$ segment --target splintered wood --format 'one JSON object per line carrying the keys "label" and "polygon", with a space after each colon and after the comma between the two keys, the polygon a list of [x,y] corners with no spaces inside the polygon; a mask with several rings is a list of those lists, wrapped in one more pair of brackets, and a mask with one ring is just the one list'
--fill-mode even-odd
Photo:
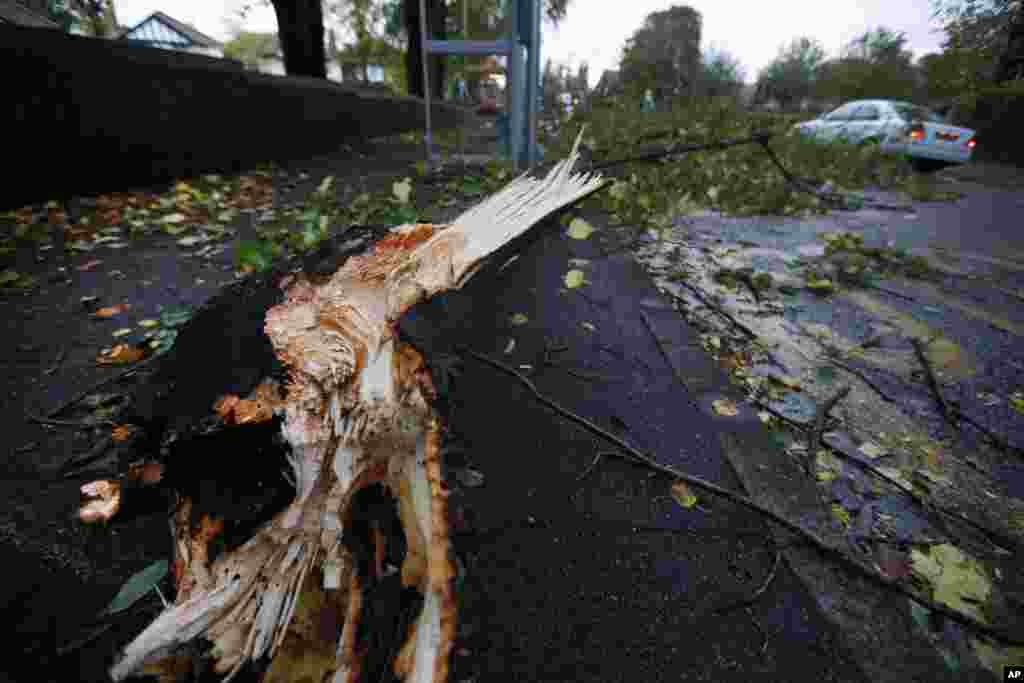
{"label": "splintered wood", "polygon": [[[272,662],[267,680],[357,681],[361,671],[358,629],[365,599],[351,552],[340,542],[354,495],[367,485],[381,484],[394,499],[407,546],[401,568],[401,586],[420,592],[423,604],[390,665],[400,680],[421,683],[446,681],[456,619],[445,483],[441,471],[441,424],[430,403],[436,395],[427,366],[417,350],[397,340],[395,325],[406,310],[442,291],[462,287],[488,255],[557,210],[578,201],[605,185],[599,176],[572,174],[579,138],[570,155],[539,180],[524,175],[447,226],[407,225],[395,228],[365,255],[352,257],[329,279],[315,283],[300,275],[287,281],[284,302],[267,312],[265,330],[290,375],[283,400],[268,388],[249,402],[226,396],[216,408],[229,422],[261,422],[270,412],[283,417],[282,434],[290,447],[289,462],[296,493],[294,501],[239,548],[210,562],[204,546],[219,530],[218,524],[206,518],[195,529],[187,511],[180,508],[175,519],[177,596],[175,602],[129,645],[110,672],[116,681],[143,670],[161,671],[159,661],[174,662],[162,671],[178,670],[177,647],[201,635],[211,642],[215,668],[229,679],[251,660],[278,655],[296,666]],[[297,647],[318,638],[335,638],[331,646]],[[313,623],[339,623],[340,629],[313,630]],[[378,545],[375,574],[382,570]]]}

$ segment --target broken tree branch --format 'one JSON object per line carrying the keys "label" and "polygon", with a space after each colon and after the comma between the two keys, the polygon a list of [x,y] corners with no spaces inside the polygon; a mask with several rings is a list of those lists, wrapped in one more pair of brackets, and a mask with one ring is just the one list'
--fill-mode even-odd
{"label": "broken tree branch", "polygon": [[730,491],[698,477],[683,473],[672,467],[659,463],[589,420],[566,409],[540,392],[531,380],[512,368],[496,360],[465,347],[459,347],[459,352],[472,357],[514,378],[528,390],[534,399],[564,418],[581,426],[592,433],[617,446],[621,450],[612,452],[617,457],[638,464],[675,479],[679,479],[761,514],[771,521],[796,534],[825,555],[837,560],[871,582],[904,595],[933,611],[977,632],[1004,643],[1024,646],[1024,638],[1002,631],[948,606],[917,594],[894,579],[889,578],[862,564],[839,548],[832,546],[812,532],[740,494]]}
{"label": "broken tree branch", "polygon": [[80,402],[91,394],[136,372],[161,354],[154,354],[137,362],[130,367],[112,376],[98,382],[92,385],[56,407],[45,414],[45,418],[53,418]]}
{"label": "broken tree branch", "polygon": [[[688,289],[707,307],[719,315],[737,329],[744,333],[749,339],[756,339],[758,335],[748,327],[739,322],[736,318],[726,311],[720,306],[712,302],[700,289],[684,280],[677,281]],[[667,293],[677,301],[688,306],[688,301],[671,292]]]}
{"label": "broken tree branch", "polygon": [[918,360],[922,367],[925,373],[929,387],[944,419],[948,424],[956,430],[959,430],[959,424],[954,421],[952,413],[941,392],[938,382],[931,365],[924,352],[922,342],[916,338],[912,338],[911,342]]}
{"label": "broken tree branch", "polygon": [[847,386],[837,391],[834,395],[822,404],[818,406],[812,426],[808,434],[805,468],[809,477],[814,478],[814,467],[817,450],[821,443],[825,421],[829,413],[835,405],[849,394],[851,388]]}

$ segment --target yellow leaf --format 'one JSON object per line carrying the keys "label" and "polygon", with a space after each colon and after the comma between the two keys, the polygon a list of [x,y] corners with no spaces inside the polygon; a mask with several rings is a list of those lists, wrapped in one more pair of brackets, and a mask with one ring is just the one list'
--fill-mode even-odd
{"label": "yellow leaf", "polygon": [[712,407],[716,414],[727,416],[737,416],[739,411],[737,405],[732,400],[726,399],[719,399],[712,402]]}
{"label": "yellow leaf", "polygon": [[676,480],[671,486],[670,490],[673,497],[682,507],[689,509],[693,508],[698,503],[698,498],[691,490],[683,480]]}
{"label": "yellow leaf", "polygon": [[520,326],[526,324],[529,320],[527,316],[521,313],[517,313],[512,315],[510,319],[511,323],[516,326]]}
{"label": "yellow leaf", "polygon": [[911,550],[911,558],[913,571],[917,578],[931,585],[934,599],[983,622],[988,621],[980,607],[988,600],[991,590],[991,584],[983,568],[979,562],[951,544],[940,544],[931,546],[927,555],[916,548]]}
{"label": "yellow leaf", "polygon": [[821,450],[816,455],[816,463],[819,469],[816,474],[816,480],[826,482],[835,479],[842,470],[842,462],[838,458],[827,451]]}
{"label": "yellow leaf", "polygon": [[834,516],[842,523],[844,527],[849,527],[851,520],[850,513],[838,503],[832,503],[831,509]]}
{"label": "yellow leaf", "polygon": [[330,175],[324,177],[317,189],[317,193],[321,195],[325,195],[329,192],[334,181],[334,176]]}
{"label": "yellow leaf", "polygon": [[584,240],[589,238],[594,231],[594,228],[586,221],[581,218],[574,218],[570,223],[567,233],[569,237],[579,240]]}
{"label": "yellow leaf", "polygon": [[577,288],[586,283],[584,271],[574,269],[567,272],[564,277],[564,282],[567,288]]}
{"label": "yellow leaf", "polygon": [[412,189],[411,180],[407,178],[399,182],[392,183],[392,191],[393,195],[400,203],[404,204],[408,203]]}
{"label": "yellow leaf", "polygon": [[139,321],[138,325],[145,328],[150,328],[159,326],[159,321],[154,319],[145,319]]}
{"label": "yellow leaf", "polygon": [[133,330],[130,328],[122,328],[112,332],[112,336],[116,337],[120,337],[125,336],[132,333]]}
{"label": "yellow leaf", "polygon": [[1024,392],[1015,392],[1009,397],[1009,401],[1013,408],[1019,412],[1019,413],[1024,414]]}
{"label": "yellow leaf", "polygon": [[871,442],[863,442],[859,448],[860,452],[872,459],[877,458],[883,455],[885,451],[878,445]]}

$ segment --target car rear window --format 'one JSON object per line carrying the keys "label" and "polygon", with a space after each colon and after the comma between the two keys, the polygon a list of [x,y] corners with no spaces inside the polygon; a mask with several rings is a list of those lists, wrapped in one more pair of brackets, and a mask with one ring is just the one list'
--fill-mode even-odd
{"label": "car rear window", "polygon": [[918,120],[937,123],[946,123],[945,118],[937,113],[923,107],[906,104],[894,104],[893,108],[904,120]]}

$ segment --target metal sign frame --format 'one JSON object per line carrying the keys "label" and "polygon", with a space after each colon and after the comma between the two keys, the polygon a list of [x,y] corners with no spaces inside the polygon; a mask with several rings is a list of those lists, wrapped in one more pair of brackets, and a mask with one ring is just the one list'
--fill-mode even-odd
{"label": "metal sign frame", "polygon": [[508,136],[510,157],[517,168],[535,165],[539,160],[539,149],[537,144],[538,94],[540,78],[540,0],[508,0],[512,10],[508,13],[511,25],[508,37],[502,40],[431,40],[427,33],[426,0],[419,0],[426,125],[425,138],[428,162],[433,162],[432,125],[430,112],[431,100],[428,61],[428,55],[502,55],[507,57],[506,89],[506,108],[508,112]]}

